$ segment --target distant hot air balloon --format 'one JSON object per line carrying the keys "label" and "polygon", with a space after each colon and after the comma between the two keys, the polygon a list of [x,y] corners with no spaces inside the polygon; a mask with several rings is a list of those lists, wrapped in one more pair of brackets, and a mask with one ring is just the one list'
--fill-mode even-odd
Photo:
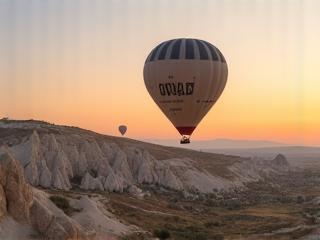
{"label": "distant hot air balloon", "polygon": [[125,134],[127,130],[127,126],[123,125],[120,125],[118,129],[119,129],[119,133],[120,132],[122,136],[125,135]]}
{"label": "distant hot air balloon", "polygon": [[183,137],[180,143],[189,143],[191,135],[199,123],[219,98],[226,84],[228,72],[227,64],[224,57],[218,48],[205,41],[196,39],[186,39],[175,39],[163,42],[154,48],[146,59],[144,67],[144,79],[147,90],[155,102]]}

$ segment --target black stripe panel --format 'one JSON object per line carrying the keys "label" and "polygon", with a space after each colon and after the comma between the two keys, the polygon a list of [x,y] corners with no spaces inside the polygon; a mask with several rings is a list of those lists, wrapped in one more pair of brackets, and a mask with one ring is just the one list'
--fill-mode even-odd
{"label": "black stripe panel", "polygon": [[150,58],[150,61],[154,61],[157,53],[160,48],[164,43],[163,43],[161,44],[160,44],[154,49]]}
{"label": "black stripe panel", "polygon": [[210,51],[211,55],[211,59],[214,61],[219,61],[219,58],[217,52],[215,51],[215,47],[212,45],[206,42],[206,44]]}
{"label": "black stripe panel", "polygon": [[196,41],[199,49],[200,57],[201,60],[205,60],[209,59],[209,57],[204,45],[203,45],[201,41],[198,40]]}
{"label": "black stripe panel", "polygon": [[217,47],[216,50],[217,50],[220,57],[221,62],[226,63],[226,61],[223,55],[219,49]]}
{"label": "black stripe panel", "polygon": [[158,60],[162,60],[166,58],[165,57],[167,52],[167,50],[169,46],[172,41],[167,41],[169,42],[166,42],[161,51],[159,55]]}
{"label": "black stripe panel", "polygon": [[172,48],[170,59],[179,59],[180,55],[180,49],[182,41],[182,39],[178,39],[180,40],[177,40],[174,44]]}
{"label": "black stripe panel", "polygon": [[195,57],[195,53],[193,43],[194,42],[190,39],[186,39],[186,55],[185,53],[186,59],[194,59]]}

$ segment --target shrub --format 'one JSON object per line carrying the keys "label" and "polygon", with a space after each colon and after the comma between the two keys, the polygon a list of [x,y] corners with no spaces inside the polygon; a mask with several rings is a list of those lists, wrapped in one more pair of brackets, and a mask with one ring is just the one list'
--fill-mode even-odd
{"label": "shrub", "polygon": [[162,240],[170,238],[170,232],[164,229],[158,230],[159,229],[155,230],[154,231],[154,236]]}
{"label": "shrub", "polygon": [[64,198],[65,197],[54,195],[56,196],[50,196],[49,198],[56,206],[62,210],[68,215],[75,210],[70,206],[68,199]]}
{"label": "shrub", "polygon": [[70,179],[70,182],[73,184],[77,185],[81,185],[82,177],[83,176],[75,175],[74,177]]}

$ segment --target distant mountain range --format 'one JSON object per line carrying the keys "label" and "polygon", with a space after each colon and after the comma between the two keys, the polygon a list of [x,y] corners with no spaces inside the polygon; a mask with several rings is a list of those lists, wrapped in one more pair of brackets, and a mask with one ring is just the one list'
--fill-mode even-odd
{"label": "distant mountain range", "polygon": [[207,152],[223,154],[235,155],[243,157],[260,158],[269,159],[273,159],[276,155],[281,154],[285,155],[289,161],[293,164],[298,165],[315,165],[313,164],[320,165],[320,147],[300,146],[277,146],[279,147],[274,147],[252,148],[224,148],[219,149],[215,148],[207,149],[202,149],[202,151]]}
{"label": "distant mountain range", "polygon": [[268,159],[272,159],[279,154],[284,154],[291,163],[297,165],[297,166],[306,165],[306,164],[311,166],[320,164],[320,147],[312,146],[294,146],[287,144],[279,142],[262,140],[244,140],[222,139],[216,139],[212,140],[201,141],[193,140],[191,144],[185,145],[180,145],[178,140],[144,140],[146,141],[162,145],[179,147],[186,148],[206,152],[221,154],[234,155],[242,157],[259,158]]}
{"label": "distant mountain range", "polygon": [[204,140],[192,140],[190,144],[186,145],[180,145],[179,140],[151,139],[144,139],[144,141],[167,146],[181,147],[186,148],[199,150],[206,149],[221,149],[232,148],[230,149],[239,148],[257,148],[274,147],[278,147],[289,146],[289,145],[284,143],[272,141],[262,140],[240,140],[228,139],[224,139],[220,138],[222,139]]}

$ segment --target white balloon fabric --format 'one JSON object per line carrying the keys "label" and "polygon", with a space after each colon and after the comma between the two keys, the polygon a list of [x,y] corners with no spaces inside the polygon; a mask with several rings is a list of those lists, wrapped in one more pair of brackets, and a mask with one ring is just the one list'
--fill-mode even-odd
{"label": "white balloon fabric", "polygon": [[122,136],[125,135],[125,134],[127,130],[127,126],[123,125],[120,125],[118,129],[119,129],[119,133],[120,132]]}
{"label": "white balloon fabric", "polygon": [[228,69],[227,64],[224,57],[218,48],[203,40],[182,38],[166,41],[160,44],[153,49],[147,58],[144,67],[144,79],[147,90],[155,102],[180,133],[182,136],[190,136],[199,123],[202,119],[216,102],[224,90],[227,81]]}

